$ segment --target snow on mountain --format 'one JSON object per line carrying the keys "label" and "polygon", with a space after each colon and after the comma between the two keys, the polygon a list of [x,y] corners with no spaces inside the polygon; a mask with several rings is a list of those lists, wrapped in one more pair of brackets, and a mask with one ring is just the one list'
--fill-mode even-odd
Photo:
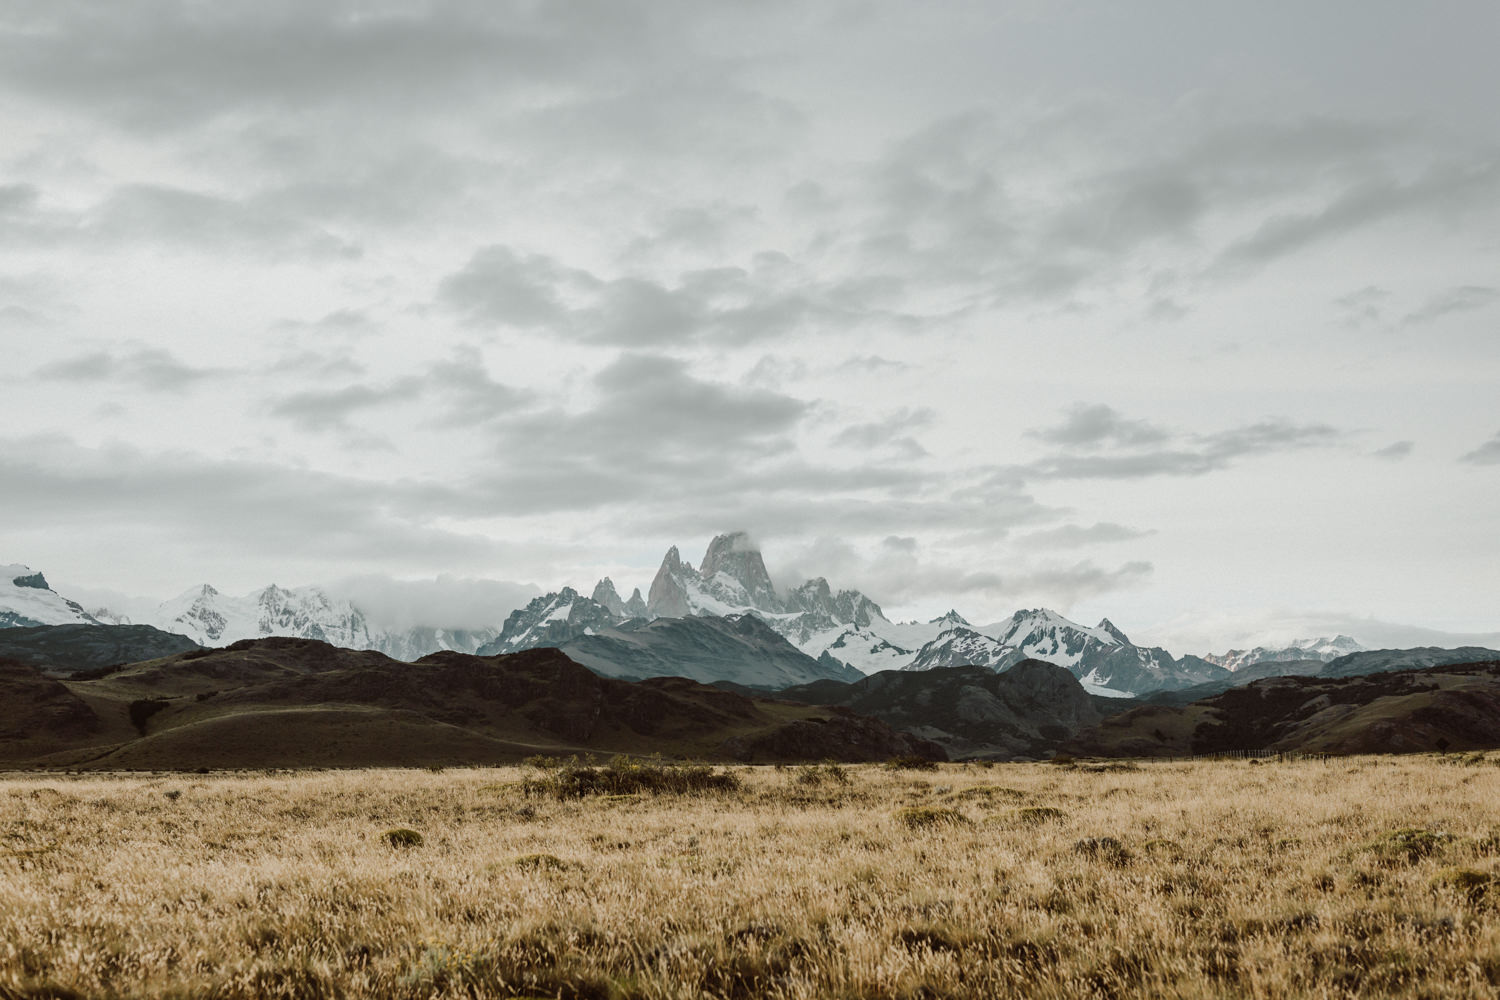
{"label": "snow on mountain", "polygon": [[43,625],[82,624],[103,624],[75,602],[64,598],[51,589],[42,573],[33,571],[24,564],[0,565],[0,627],[27,627]]}
{"label": "snow on mountain", "polygon": [[1263,662],[1317,659],[1326,663],[1350,653],[1365,651],[1367,647],[1351,637],[1340,634],[1330,639],[1325,637],[1298,640],[1285,647],[1270,647],[1260,646],[1247,650],[1232,649],[1225,654],[1206,654],[1201,659],[1233,671]]}
{"label": "snow on mountain", "polygon": [[605,608],[613,615],[620,618],[647,617],[648,613],[645,601],[642,597],[639,588],[635,588],[629,600],[621,600],[612,580],[607,576],[597,583],[591,596],[591,600]]}
{"label": "snow on mountain", "polygon": [[[539,647],[558,647],[571,640],[595,633],[636,616],[625,613],[627,605],[619,599],[607,577],[594,590],[595,598],[584,598],[571,587],[535,598],[525,607],[512,612],[496,636],[476,650],[480,655],[506,654]],[[611,598],[620,611],[612,612],[608,602]],[[637,591],[632,600],[640,598]]]}
{"label": "snow on mountain", "polygon": [[387,629],[370,623],[363,611],[347,599],[333,598],[318,587],[284,588],[274,585],[241,597],[227,596],[205,583],[161,604],[151,623],[164,630],[186,635],[205,646],[222,646],[240,640],[276,635],[317,639],[343,648],[377,650],[398,659],[410,660],[442,649],[470,653],[496,636],[494,629],[464,630],[420,626],[407,629]]}

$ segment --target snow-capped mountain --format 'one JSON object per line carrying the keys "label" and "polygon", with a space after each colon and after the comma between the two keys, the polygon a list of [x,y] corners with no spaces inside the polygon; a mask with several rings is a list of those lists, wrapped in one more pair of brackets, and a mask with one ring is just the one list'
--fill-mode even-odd
{"label": "snow-capped mountain", "polygon": [[273,585],[245,596],[231,597],[204,583],[160,605],[151,623],[160,628],[188,636],[204,646],[222,646],[239,640],[277,635],[316,639],[344,648],[377,650],[398,659],[409,660],[443,649],[469,653],[496,637],[496,629],[453,630],[422,626],[405,629],[389,629],[370,623],[363,611],[347,599],[333,598],[317,587],[285,588]]}
{"label": "snow-capped mountain", "polygon": [[[1192,656],[1177,660],[1163,649],[1138,647],[1107,619],[1091,629],[1047,609],[1023,610],[998,623],[977,628],[955,610],[928,622],[891,622],[875,602],[857,590],[834,590],[824,578],[815,578],[783,592],[776,590],[759,551],[746,534],[739,532],[715,536],[698,568],[683,559],[675,545],[668,550],[650,586],[644,609],[646,619],[754,615],[810,658],[869,674],[887,670],[922,670],[945,666],[978,665],[1001,671],[1029,657],[1062,665],[1096,694],[1126,694],[1199,683],[1224,675],[1225,670]],[[638,590],[629,602],[621,601],[613,582],[607,578],[598,582],[590,599],[567,587],[538,599],[511,616],[498,639],[480,650],[486,654],[517,651],[535,646],[562,646],[641,616]]]}
{"label": "snow-capped mountain", "polygon": [[623,618],[648,617],[647,605],[638,587],[633,591],[629,600],[621,600],[610,577],[603,577],[595,587],[590,599],[607,609],[614,616]]}
{"label": "snow-capped mountain", "polygon": [[0,565],[0,627],[27,627],[43,625],[80,624],[104,624],[75,602],[64,598],[52,590],[41,572],[34,572],[25,564]]}
{"label": "snow-capped mountain", "polygon": [[[510,613],[499,634],[478,648],[479,655],[506,654],[534,648],[560,646],[569,641],[640,616],[626,613],[627,603],[620,601],[610,581],[606,577],[594,590],[595,598],[584,598],[571,587],[533,599],[527,606]],[[632,596],[632,602],[640,603],[639,590]],[[617,613],[611,610],[610,603],[621,609]]]}
{"label": "snow-capped mountain", "polygon": [[1364,651],[1368,648],[1351,637],[1341,634],[1334,637],[1298,640],[1285,647],[1270,647],[1260,646],[1247,650],[1232,649],[1223,654],[1206,654],[1201,658],[1234,672],[1257,663],[1275,661],[1320,660],[1326,663],[1351,653]]}

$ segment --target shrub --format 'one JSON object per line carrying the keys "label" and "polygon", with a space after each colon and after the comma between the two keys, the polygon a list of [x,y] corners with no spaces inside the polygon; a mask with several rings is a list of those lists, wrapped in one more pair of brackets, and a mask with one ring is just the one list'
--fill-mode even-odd
{"label": "shrub", "polygon": [[396,848],[409,848],[421,846],[424,838],[420,833],[414,830],[405,828],[394,828],[385,831],[382,835],[382,840],[389,846]]}
{"label": "shrub", "polygon": [[797,784],[813,787],[819,787],[825,782],[846,787],[852,781],[846,768],[835,762],[826,762],[821,765],[803,765],[797,768],[794,780]]}
{"label": "shrub", "polygon": [[966,824],[970,821],[961,813],[951,808],[931,807],[908,807],[900,810],[895,814],[896,821],[909,829],[923,829],[937,826]]}
{"label": "shrub", "polygon": [[889,759],[882,765],[884,769],[892,771],[904,770],[937,771],[937,762],[918,755],[904,755]]}
{"label": "shrub", "polygon": [[1066,817],[1063,811],[1054,807],[1040,806],[1022,808],[1016,811],[1015,817],[1019,822],[1029,825],[1038,825],[1049,822],[1060,821]]}
{"label": "shrub", "polygon": [[1387,864],[1414,863],[1439,852],[1447,842],[1453,839],[1453,835],[1420,828],[1403,828],[1389,833],[1366,844],[1364,849],[1371,853],[1380,861]]}
{"label": "shrub", "polygon": [[1117,866],[1127,864],[1133,857],[1120,841],[1112,836],[1084,838],[1074,843],[1074,852],[1083,856]]}
{"label": "shrub", "polygon": [[571,867],[568,863],[553,855],[544,853],[537,853],[517,857],[514,862],[515,867],[523,871],[559,871],[566,870]]}
{"label": "shrub", "polygon": [[145,736],[148,720],[155,714],[168,707],[169,702],[159,699],[137,699],[130,702],[128,708],[129,717],[132,724],[141,735]]}
{"label": "shrub", "polygon": [[550,795],[559,799],[578,798],[594,795],[617,796],[641,793],[660,794],[682,794],[738,791],[742,784],[738,776],[726,771],[721,773],[708,765],[663,763],[659,761],[633,761],[622,756],[617,756],[601,767],[580,764],[575,758],[567,762],[556,762],[548,758],[545,763],[532,762],[544,772],[541,777],[525,779],[523,790],[526,795]]}
{"label": "shrub", "polygon": [[1449,891],[1476,903],[1485,896],[1493,880],[1489,874],[1474,869],[1464,868],[1447,868],[1440,871],[1429,881],[1433,889],[1441,891]]}

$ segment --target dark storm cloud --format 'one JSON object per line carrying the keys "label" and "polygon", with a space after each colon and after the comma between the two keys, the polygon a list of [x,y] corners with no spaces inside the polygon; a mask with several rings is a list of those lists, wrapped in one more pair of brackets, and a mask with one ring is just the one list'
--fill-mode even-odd
{"label": "dark storm cloud", "polygon": [[1477,448],[1461,456],[1460,461],[1466,463],[1478,465],[1493,465],[1500,464],[1500,432],[1497,432],[1494,436]]}
{"label": "dark storm cloud", "polygon": [[156,391],[181,391],[224,374],[222,369],[196,367],[183,363],[169,352],[159,349],[141,348],[127,352],[98,351],[44,364],[34,371],[34,377],[47,381],[110,383]]}

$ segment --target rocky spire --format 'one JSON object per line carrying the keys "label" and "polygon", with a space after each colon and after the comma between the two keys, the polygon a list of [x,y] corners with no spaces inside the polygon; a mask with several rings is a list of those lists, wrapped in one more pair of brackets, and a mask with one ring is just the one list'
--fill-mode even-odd
{"label": "rocky spire", "polygon": [[709,546],[700,569],[701,577],[711,582],[715,576],[721,576],[743,587],[748,604],[759,610],[779,613],[783,606],[775,591],[761,555],[748,535],[743,532],[734,532],[714,537]]}
{"label": "rocky spire", "polygon": [[691,613],[686,589],[684,585],[685,579],[690,576],[696,578],[698,574],[691,567],[682,562],[676,545],[668,550],[650,587],[647,605],[648,614],[653,617],[685,617]]}
{"label": "rocky spire", "polygon": [[613,583],[609,577],[605,577],[596,584],[592,594],[592,600],[607,609],[612,615],[623,616],[627,614],[624,603],[619,596]]}

